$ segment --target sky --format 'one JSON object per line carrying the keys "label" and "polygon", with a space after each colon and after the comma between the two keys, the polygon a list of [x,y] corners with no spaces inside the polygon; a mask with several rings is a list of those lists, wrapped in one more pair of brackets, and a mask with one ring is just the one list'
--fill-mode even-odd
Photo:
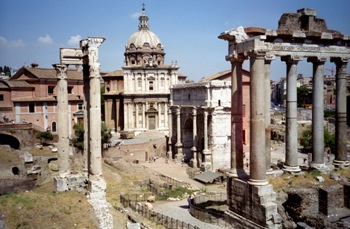
{"label": "sky", "polygon": [[[164,47],[165,53],[165,64],[169,64],[173,61],[177,61],[179,72],[187,76],[189,80],[195,81],[207,76],[230,69],[230,63],[225,60],[228,50],[228,42],[217,38],[223,32],[239,26],[248,27],[255,26],[270,29],[277,29],[281,14],[289,12],[293,13],[302,8],[312,8],[316,10],[318,18],[326,19],[328,29],[337,30],[346,35],[350,35],[350,0],[202,0],[83,0],[0,0],[0,66],[7,66],[16,69],[34,62],[45,68],[51,68],[53,64],[59,63],[59,48],[79,48],[79,40],[92,36],[103,37],[107,40],[99,47],[99,61],[101,65],[101,71],[108,72],[121,69],[124,63],[125,45],[132,33],[138,30],[139,17],[144,2],[151,31],[158,35]],[[278,58],[271,64],[271,80],[277,80],[286,75],[285,63]],[[298,66],[298,72],[306,76],[312,76],[312,65],[304,59]],[[336,69],[334,64],[327,62],[325,68],[325,75]],[[249,62],[245,61],[244,67],[249,70]],[[350,72],[350,63],[347,70]]]}

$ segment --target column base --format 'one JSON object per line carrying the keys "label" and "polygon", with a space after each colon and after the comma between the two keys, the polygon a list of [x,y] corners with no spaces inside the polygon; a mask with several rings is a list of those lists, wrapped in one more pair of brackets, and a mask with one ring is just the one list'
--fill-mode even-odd
{"label": "column base", "polygon": [[300,173],[301,171],[300,167],[298,166],[293,166],[283,165],[283,170],[285,173],[289,173],[293,174],[296,173]]}
{"label": "column base", "polygon": [[226,173],[227,176],[231,178],[246,178],[247,176],[247,175],[244,170],[243,168],[239,169],[232,169]]}
{"label": "column base", "polygon": [[261,180],[249,179],[248,184],[255,186],[264,186],[269,184],[267,180]]}
{"label": "column base", "polygon": [[332,165],[326,165],[323,163],[324,164],[312,163],[311,161],[310,165],[310,169],[312,170],[316,170],[322,173],[328,173],[335,167]]}
{"label": "column base", "polygon": [[349,161],[335,160],[333,160],[333,165],[338,168],[346,169],[350,169],[350,165]]}
{"label": "column base", "polygon": [[73,174],[75,175],[71,175],[64,177],[56,176],[54,179],[54,186],[55,192],[62,192],[72,190],[76,190],[80,192],[86,189],[86,178],[84,175],[80,174]]}
{"label": "column base", "polygon": [[266,175],[272,175],[273,174],[273,170],[274,169],[270,168],[266,170]]}

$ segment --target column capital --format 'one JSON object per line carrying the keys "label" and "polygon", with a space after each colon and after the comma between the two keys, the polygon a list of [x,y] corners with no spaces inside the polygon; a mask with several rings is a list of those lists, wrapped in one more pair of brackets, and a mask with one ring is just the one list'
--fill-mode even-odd
{"label": "column capital", "polygon": [[228,60],[232,63],[230,64],[237,63],[242,63],[248,58],[242,54],[239,54],[235,53],[233,54],[232,54],[228,56],[227,56],[226,60]]}
{"label": "column capital", "polygon": [[99,78],[100,76],[100,64],[98,63],[91,63],[89,64],[90,76],[88,77],[93,78]]}
{"label": "column capital", "polygon": [[67,79],[67,69],[68,69],[67,65],[59,64],[53,64],[53,66],[55,69],[57,74],[57,78],[60,79]]}
{"label": "column capital", "polygon": [[290,55],[286,56],[282,56],[281,58],[281,61],[283,61],[287,63],[296,64],[300,61],[301,61],[303,57],[302,56],[294,55]]}
{"label": "column capital", "polygon": [[271,54],[272,53],[267,53],[265,56],[265,63],[271,63],[271,61],[275,59],[275,55]]}
{"label": "column capital", "polygon": [[197,115],[197,111],[196,107],[193,107],[192,111],[192,115],[195,116]]}
{"label": "column capital", "polygon": [[330,59],[330,61],[336,64],[346,64],[350,61],[350,57],[334,57]]}
{"label": "column capital", "polygon": [[94,47],[98,48],[105,40],[105,38],[101,37],[89,37],[86,39],[84,39],[80,41],[80,46],[81,48]]}
{"label": "column capital", "polygon": [[249,50],[248,52],[247,50],[247,55],[251,58],[261,59],[265,59],[267,53],[265,51],[257,50]]}
{"label": "column capital", "polygon": [[327,61],[327,57],[321,56],[314,56],[316,57],[311,57],[307,58],[307,62],[311,62],[317,64],[323,64]]}

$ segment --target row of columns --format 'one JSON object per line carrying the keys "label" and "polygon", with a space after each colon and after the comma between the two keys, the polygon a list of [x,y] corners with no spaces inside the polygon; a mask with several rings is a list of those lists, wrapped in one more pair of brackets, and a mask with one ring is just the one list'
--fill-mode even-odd
{"label": "row of columns", "polygon": [[[124,117],[126,117],[126,119],[124,129],[148,129],[147,122],[146,117],[147,119],[146,112],[146,107],[148,107],[148,102],[137,103],[129,102],[125,102],[124,105]],[[156,128],[167,128],[168,119],[168,115],[166,112],[162,113],[162,105],[164,105],[164,111],[168,111],[168,103],[166,102],[158,102],[157,105],[158,122]],[[140,114],[139,116],[140,110],[139,105],[141,105],[142,124],[140,126],[139,120]],[[135,116],[133,115],[134,111],[134,105],[135,107]],[[164,124],[162,126],[162,120],[164,120]]]}
{"label": "row of columns", "polygon": [[[250,177],[248,183],[255,185],[263,185],[267,184],[266,176],[271,170],[271,147],[270,124],[271,120],[270,113],[270,64],[273,58],[268,55],[264,52],[253,51],[248,53],[250,60],[250,108],[251,112],[250,117]],[[235,54],[230,59],[232,68],[231,115],[231,168],[229,175],[233,177],[239,177],[244,174],[243,165],[242,117],[242,65],[246,57]],[[297,63],[303,58],[299,56],[282,56],[282,61],[286,62],[287,76],[287,96],[286,119],[286,154],[284,170],[290,172],[299,172],[300,170],[298,163],[297,98]],[[312,137],[313,143],[311,168],[321,169],[324,165],[324,93],[323,89],[324,85],[323,75],[324,65],[326,58],[311,57],[307,60],[313,64],[313,88],[312,125]],[[349,162],[347,158],[346,140],[346,70],[348,59],[332,58],[331,61],[335,63],[337,67],[336,80],[337,84],[336,105],[336,140],[337,148],[334,164],[342,166],[349,166]]]}

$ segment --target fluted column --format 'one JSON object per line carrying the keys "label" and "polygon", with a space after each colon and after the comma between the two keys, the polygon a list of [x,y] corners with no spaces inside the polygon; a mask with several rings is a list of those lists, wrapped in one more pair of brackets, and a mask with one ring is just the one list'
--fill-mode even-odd
{"label": "fluted column", "polygon": [[298,165],[298,142],[297,137],[298,139],[297,122],[297,66],[298,62],[301,58],[297,56],[286,56],[281,59],[286,62],[287,68],[287,96],[286,119],[286,142],[285,146],[286,148],[285,153],[286,151],[285,158],[284,171],[289,172],[300,172],[300,169]]}
{"label": "fluted column", "polygon": [[85,55],[84,64],[87,64],[89,67],[89,102],[90,100],[88,128],[84,130],[89,132],[89,174],[89,179],[92,180],[99,179],[102,175],[102,163],[101,140],[101,106],[100,83],[100,65],[98,62],[98,47],[104,42],[105,38],[95,37],[89,37],[88,39],[81,41],[82,50]]}
{"label": "fluted column", "polygon": [[196,149],[197,143],[197,111],[195,106],[192,111],[193,123],[193,145],[191,149],[192,153],[193,165],[194,168],[196,168],[198,167],[197,152],[197,147]]}
{"label": "fluted column", "polygon": [[242,86],[243,88],[242,79],[242,66],[244,59],[243,57],[235,57],[230,60],[231,62],[231,151],[230,162],[231,166],[230,171],[228,175],[233,177],[237,177],[244,171],[243,146],[243,140],[242,136],[243,132],[243,103]]}
{"label": "fluted column", "polygon": [[161,103],[159,102],[157,103],[158,113],[158,126],[155,128],[157,129],[161,128]]}
{"label": "fluted column", "polygon": [[181,108],[179,105],[176,110],[177,124],[177,141],[175,145],[177,154],[176,155],[177,159],[180,160],[183,156],[182,148],[181,137]]}
{"label": "fluted column", "polygon": [[264,66],[265,72],[264,86],[265,90],[265,135],[266,133],[265,140],[265,145],[266,165],[266,172],[267,174],[271,174],[272,170],[271,165],[271,94],[270,73],[270,66],[271,62],[274,58],[274,56],[265,56],[265,68]]}
{"label": "fluted column", "polygon": [[250,177],[248,183],[252,185],[264,185],[268,184],[266,177],[266,166],[265,143],[265,101],[265,96],[264,87],[261,86],[261,82],[263,82],[265,77],[265,72],[264,74],[265,66],[264,53],[251,52],[249,53],[250,59],[250,70],[251,74],[250,95],[251,122],[250,129]]}
{"label": "fluted column", "polygon": [[335,58],[330,60],[336,64],[336,113],[335,136],[336,146],[335,159],[333,162],[333,164],[338,167],[350,167],[349,161],[347,157],[347,145],[346,147],[347,139],[347,128],[346,119],[347,115],[346,104],[347,70],[347,66],[349,59]]}
{"label": "fluted column", "polygon": [[312,117],[312,158],[311,167],[313,168],[320,169],[324,164],[324,64],[327,59],[315,57],[313,58],[308,58],[308,62],[312,62],[313,66],[313,80]]}
{"label": "fluted column", "polygon": [[136,109],[135,112],[135,127],[137,130],[139,126],[138,122],[139,118],[139,112],[138,107],[139,109],[138,105],[139,107],[139,103],[135,103],[136,107],[134,108]]}
{"label": "fluted column", "polygon": [[65,177],[70,174],[69,151],[69,133],[68,102],[67,79],[67,65],[62,65],[56,64],[58,65],[54,65],[55,69],[56,69],[58,81],[57,82],[58,91],[57,92],[57,106],[58,126],[57,130],[59,138],[58,143],[58,161],[59,177]]}
{"label": "fluted column", "polygon": [[84,87],[83,89],[84,93],[84,118],[83,122],[84,126],[84,140],[83,161],[83,172],[86,177],[88,177],[89,165],[89,155],[90,149],[89,138],[90,140],[89,131],[89,115],[90,99],[89,90],[90,92],[89,85],[89,77],[90,73],[89,70],[89,66],[86,64],[84,64],[83,67]]}
{"label": "fluted column", "polygon": [[209,149],[208,142],[208,111],[206,110],[203,111],[204,117],[204,150],[203,148],[204,161],[202,164],[202,169],[204,169],[204,171],[210,170],[212,166],[211,165],[211,153]]}
{"label": "fluted column", "polygon": [[173,129],[172,122],[172,112],[170,108],[169,107],[168,114],[168,121],[169,131],[168,148],[168,157],[169,159],[173,159],[172,146],[172,133]]}

